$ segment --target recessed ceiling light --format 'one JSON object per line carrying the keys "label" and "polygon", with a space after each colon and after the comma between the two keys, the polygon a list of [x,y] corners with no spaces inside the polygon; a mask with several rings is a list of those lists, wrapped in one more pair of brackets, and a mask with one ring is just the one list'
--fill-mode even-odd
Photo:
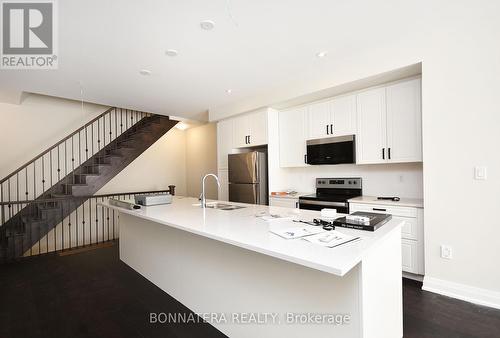
{"label": "recessed ceiling light", "polygon": [[320,53],[319,51],[316,55],[318,58],[322,58],[326,56],[327,54],[327,52],[326,51],[322,51]]}
{"label": "recessed ceiling light", "polygon": [[168,57],[169,56],[173,57],[178,55],[178,51],[174,49],[168,49],[168,51],[167,49],[165,53]]}
{"label": "recessed ceiling light", "polygon": [[148,76],[151,75],[152,72],[149,70],[145,69],[141,69],[139,73],[142,75]]}
{"label": "recessed ceiling light", "polygon": [[232,89],[227,89],[226,92],[227,94],[231,94],[232,93]]}
{"label": "recessed ceiling light", "polygon": [[205,20],[200,22],[200,27],[204,30],[211,30],[215,27],[215,23],[213,21],[209,20]]}
{"label": "recessed ceiling light", "polygon": [[178,122],[175,126],[177,129],[181,130],[185,130],[189,127],[186,123],[182,122]]}

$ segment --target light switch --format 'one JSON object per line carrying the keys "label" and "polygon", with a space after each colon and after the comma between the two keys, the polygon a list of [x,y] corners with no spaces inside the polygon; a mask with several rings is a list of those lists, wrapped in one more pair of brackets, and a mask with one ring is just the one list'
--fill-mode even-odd
{"label": "light switch", "polygon": [[474,178],[477,180],[486,180],[487,178],[487,168],[483,166],[476,166],[474,172]]}

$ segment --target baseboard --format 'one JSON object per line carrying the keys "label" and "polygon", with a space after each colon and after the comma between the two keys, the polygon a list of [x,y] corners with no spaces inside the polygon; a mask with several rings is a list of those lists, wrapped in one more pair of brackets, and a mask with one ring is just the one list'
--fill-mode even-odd
{"label": "baseboard", "polygon": [[403,271],[402,276],[404,278],[410,279],[413,280],[420,282],[424,282],[423,281],[424,276],[406,272]]}
{"label": "baseboard", "polygon": [[425,276],[422,289],[428,291],[476,304],[498,309],[500,309],[500,292],[479,288],[435,278]]}

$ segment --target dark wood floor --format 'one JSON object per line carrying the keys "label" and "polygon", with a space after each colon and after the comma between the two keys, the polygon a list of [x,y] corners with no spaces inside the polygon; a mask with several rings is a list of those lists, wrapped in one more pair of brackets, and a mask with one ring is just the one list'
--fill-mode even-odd
{"label": "dark wood floor", "polygon": [[[29,259],[22,262],[0,266],[0,338],[35,337],[107,337],[225,337],[221,333],[208,324],[171,325],[161,324],[153,325],[149,323],[149,312],[190,313],[188,309],[118,260],[118,245],[110,247],[62,257],[54,255]],[[420,283],[404,280],[404,337],[409,338],[432,337],[461,337],[465,338],[480,337],[500,337],[500,311],[474,305],[422,291]]]}

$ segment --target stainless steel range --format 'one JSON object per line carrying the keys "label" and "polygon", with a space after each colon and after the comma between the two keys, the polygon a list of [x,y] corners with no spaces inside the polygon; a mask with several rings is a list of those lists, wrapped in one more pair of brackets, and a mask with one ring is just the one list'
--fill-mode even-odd
{"label": "stainless steel range", "polygon": [[316,178],[316,194],[308,195],[299,197],[299,209],[319,210],[326,208],[336,209],[338,213],[349,213],[349,205],[347,201],[351,198],[363,195],[362,194],[362,178]]}

